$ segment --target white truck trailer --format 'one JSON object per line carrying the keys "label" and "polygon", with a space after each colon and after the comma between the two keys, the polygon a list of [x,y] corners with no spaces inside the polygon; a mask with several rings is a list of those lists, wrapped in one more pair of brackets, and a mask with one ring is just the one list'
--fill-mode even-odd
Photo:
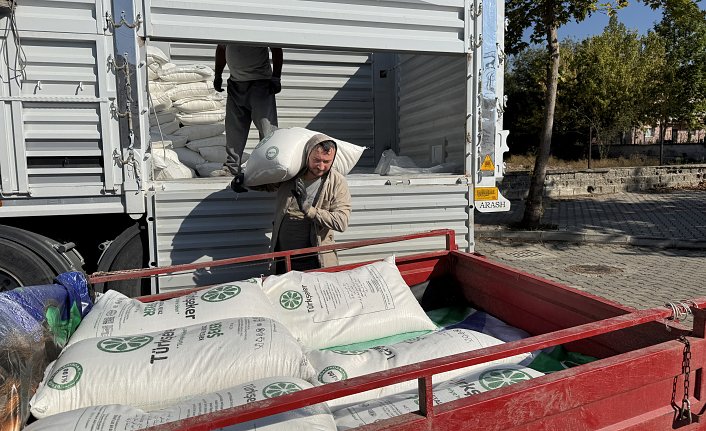
{"label": "white truck trailer", "polygon": [[[393,235],[442,227],[455,229],[460,248],[473,252],[473,211],[507,211],[510,203],[498,192],[497,183],[502,177],[506,133],[502,126],[503,96],[503,2],[495,0],[355,0],[338,2],[290,0],[175,1],[75,0],[13,0],[1,12],[0,120],[0,289],[49,282],[56,273],[81,268],[89,272],[189,263],[267,252],[271,230],[274,197],[266,193],[233,194],[225,178],[154,179],[150,144],[146,46],[160,47],[175,64],[199,63],[212,66],[216,43],[239,43],[284,47],[283,91],[277,96],[280,127],[305,127],[368,148],[348,178],[354,204],[349,229],[335,238],[340,241]],[[214,270],[144,282],[118,282],[98,287],[136,295],[166,291],[264,273],[263,265],[220,273]],[[382,176],[373,171],[386,149],[411,158],[419,167],[458,165],[440,172]],[[440,248],[436,240],[421,240],[393,249],[382,246],[364,254],[341,253],[343,263],[394,253],[402,254]],[[257,144],[257,132],[252,129],[246,152]]]}

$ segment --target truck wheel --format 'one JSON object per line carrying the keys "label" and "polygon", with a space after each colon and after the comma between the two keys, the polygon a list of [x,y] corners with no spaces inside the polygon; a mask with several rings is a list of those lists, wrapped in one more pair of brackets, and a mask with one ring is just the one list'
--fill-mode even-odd
{"label": "truck wheel", "polygon": [[[137,269],[146,267],[146,247],[144,246],[142,232],[144,229],[138,223],[125,230],[113,240],[101,256],[98,263],[97,272],[107,272],[128,269]],[[129,297],[141,296],[150,292],[150,281],[148,277],[147,279],[139,279],[123,280],[103,283],[99,283],[94,286],[97,292],[104,292],[108,290],[114,290],[122,293]]]}
{"label": "truck wheel", "polygon": [[47,284],[51,284],[56,274],[51,267],[31,250],[18,243],[0,237],[0,291],[8,291],[18,287]]}
{"label": "truck wheel", "polygon": [[62,244],[54,240],[39,234],[10,226],[0,225],[0,238],[3,242],[0,252],[0,270],[3,274],[2,278],[3,288],[48,284],[52,283],[55,276],[61,273],[69,271],[82,271],[83,260],[79,253],[74,249],[72,244]]}

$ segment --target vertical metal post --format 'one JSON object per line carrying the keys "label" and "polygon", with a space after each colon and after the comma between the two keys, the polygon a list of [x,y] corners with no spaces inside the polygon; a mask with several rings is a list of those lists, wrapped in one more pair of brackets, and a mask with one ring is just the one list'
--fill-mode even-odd
{"label": "vertical metal post", "polygon": [[589,125],[589,133],[588,152],[588,169],[590,170],[592,167],[592,127],[593,126]]}

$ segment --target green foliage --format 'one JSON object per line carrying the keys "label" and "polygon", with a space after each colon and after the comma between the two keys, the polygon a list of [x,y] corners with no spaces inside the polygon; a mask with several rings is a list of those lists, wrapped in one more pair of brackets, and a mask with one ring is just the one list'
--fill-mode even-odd
{"label": "green foliage", "polygon": [[688,0],[672,0],[664,5],[663,19],[655,27],[656,35],[663,40],[664,54],[664,64],[650,91],[655,96],[655,104],[661,120],[665,123],[672,122],[685,128],[704,128],[706,113],[706,11],[700,10],[695,2]]}
{"label": "green foliage", "polygon": [[576,48],[570,68],[576,72],[574,82],[567,82],[562,91],[560,111],[574,113],[566,115],[581,129],[593,128],[594,137],[602,147],[619,140],[623,133],[639,123],[642,107],[640,95],[645,91],[649,60],[646,56],[641,38],[634,31],[630,31],[613,16],[602,34],[584,40]]}

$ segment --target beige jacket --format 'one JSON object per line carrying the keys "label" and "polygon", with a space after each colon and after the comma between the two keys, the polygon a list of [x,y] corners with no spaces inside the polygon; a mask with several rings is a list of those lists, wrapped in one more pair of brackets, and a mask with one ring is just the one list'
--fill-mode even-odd
{"label": "beige jacket", "polygon": [[[313,223],[311,231],[311,245],[316,246],[334,244],[334,231],[342,232],[347,229],[351,211],[351,197],[345,176],[332,168],[322,179],[322,183],[319,194],[306,216]],[[296,180],[299,176],[279,184],[256,188],[262,190],[277,191],[274,222],[270,250],[274,251],[279,236],[281,224],[287,209],[295,198],[292,193]],[[338,258],[335,252],[319,253],[319,261],[322,267],[328,267],[338,265]],[[310,139],[305,148],[305,154],[308,155],[316,144],[332,138],[322,134],[318,134]]]}

